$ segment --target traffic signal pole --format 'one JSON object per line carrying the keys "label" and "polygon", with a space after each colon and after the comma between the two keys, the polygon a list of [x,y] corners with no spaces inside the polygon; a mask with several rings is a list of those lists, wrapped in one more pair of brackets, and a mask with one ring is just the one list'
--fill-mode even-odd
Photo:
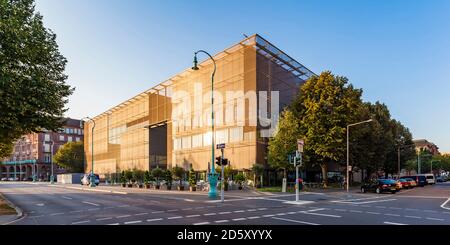
{"label": "traffic signal pole", "polygon": [[[224,203],[224,167],[225,167],[222,163],[221,172],[221,202]],[[223,161],[224,157],[224,150],[222,147],[221,152],[221,161]]]}

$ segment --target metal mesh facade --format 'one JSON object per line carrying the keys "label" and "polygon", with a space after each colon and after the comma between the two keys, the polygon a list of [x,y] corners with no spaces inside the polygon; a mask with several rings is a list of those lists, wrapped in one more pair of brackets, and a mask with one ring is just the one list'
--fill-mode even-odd
{"label": "metal mesh facade", "polygon": [[[206,171],[211,160],[211,73],[214,66],[209,59],[199,64],[199,71],[188,69],[153,88],[140,94],[94,118],[96,125],[94,132],[94,172],[101,174],[114,173],[133,168],[148,170],[157,166],[170,167],[177,165],[187,169],[191,166],[198,171]],[[254,163],[265,163],[267,138],[262,137],[261,133],[268,125],[262,125],[258,117],[261,110],[260,104],[265,97],[268,102],[268,113],[275,109],[270,104],[276,102],[279,111],[292,100],[302,82],[313,73],[259,36],[254,35],[214,56],[217,66],[214,85],[215,138],[216,143],[226,143],[225,155],[229,160],[232,168],[241,170],[250,168]],[[85,146],[87,165],[86,172],[91,171],[91,123],[85,123]],[[270,91],[279,91],[278,98],[272,98]]]}

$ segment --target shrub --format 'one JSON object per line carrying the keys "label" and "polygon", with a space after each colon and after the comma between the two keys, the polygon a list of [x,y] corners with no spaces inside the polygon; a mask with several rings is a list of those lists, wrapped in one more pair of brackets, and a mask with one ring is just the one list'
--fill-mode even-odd
{"label": "shrub", "polygon": [[163,170],[158,167],[154,169],[153,168],[152,173],[153,177],[156,178],[157,184],[158,186],[159,182],[159,179],[163,176],[164,172]]}
{"label": "shrub", "polygon": [[120,182],[123,184],[126,184],[127,180],[125,175],[125,171],[122,170],[120,178]]}
{"label": "shrub", "polygon": [[192,167],[189,172],[189,185],[193,187],[196,186],[197,181],[196,174],[196,173]]}
{"label": "shrub", "polygon": [[144,176],[144,184],[147,185],[148,185],[151,179],[150,180],[151,175],[150,177],[150,173],[147,169],[147,171],[145,171]]}
{"label": "shrub", "polygon": [[171,186],[172,184],[173,179],[172,175],[172,171],[169,169],[167,169],[164,174],[164,177],[166,181],[168,186]]}
{"label": "shrub", "polygon": [[238,174],[234,177],[235,182],[239,184],[241,186],[243,183],[244,182],[246,181],[246,176],[245,178],[244,174],[240,173]]}
{"label": "shrub", "polygon": [[131,170],[128,170],[124,171],[124,174],[126,181],[130,182],[133,177],[133,174]]}
{"label": "shrub", "polygon": [[174,179],[179,181],[181,187],[182,183],[182,180],[185,172],[184,169],[178,166],[176,166],[172,168],[172,172]]}

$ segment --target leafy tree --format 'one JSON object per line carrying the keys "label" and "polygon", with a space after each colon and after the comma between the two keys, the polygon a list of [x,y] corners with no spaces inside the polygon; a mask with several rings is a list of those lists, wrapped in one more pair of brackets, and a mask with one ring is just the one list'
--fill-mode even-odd
{"label": "leafy tree", "polygon": [[150,180],[150,173],[147,169],[144,174],[144,183],[145,185],[149,184]]}
{"label": "leafy tree", "polygon": [[156,169],[155,167],[152,171],[152,175],[155,179],[156,177],[157,185],[159,185],[159,181],[162,176],[163,178],[164,171],[158,167]]}
{"label": "leafy tree", "polygon": [[126,179],[128,183],[132,180],[133,176],[133,172],[130,170],[125,170],[124,174],[125,178]]}
{"label": "leafy tree", "polygon": [[122,170],[120,177],[120,181],[122,184],[126,184],[127,178],[126,180],[125,171]]}
{"label": "leafy tree", "polygon": [[264,169],[265,171],[264,165],[255,163],[252,167],[251,170],[253,174],[254,183],[255,187],[257,186],[256,181],[258,178],[259,176],[260,178],[260,185],[262,188],[263,181],[262,177],[263,179]]}
{"label": "leafy tree", "polygon": [[193,168],[191,166],[191,169],[189,171],[189,185],[193,187],[196,186],[197,181],[196,174]]}
{"label": "leafy tree", "polygon": [[83,142],[69,142],[61,146],[53,157],[53,161],[58,165],[62,167],[71,172],[84,172],[84,149]]}
{"label": "leafy tree", "polygon": [[303,138],[305,141],[305,155],[309,157],[304,159],[312,166],[319,165],[322,171],[323,181],[323,185],[327,187],[327,164],[331,162],[341,162],[345,159],[346,145],[346,126],[357,121],[362,103],[361,99],[362,89],[356,89],[349,83],[347,78],[334,75],[329,71],[320,73],[320,76],[314,76],[307,80],[300,88],[300,92],[290,107],[299,121],[299,134],[296,138]]}
{"label": "leafy tree", "polygon": [[14,144],[11,142],[7,142],[5,139],[5,142],[0,142],[0,159],[5,158],[10,156],[13,150]]}
{"label": "leafy tree", "polygon": [[132,182],[136,182],[141,183],[143,181],[144,175],[145,174],[144,171],[137,169],[133,169],[132,176],[133,176],[133,180],[135,180]]}
{"label": "leafy tree", "polygon": [[175,165],[172,169],[172,172],[174,179],[179,181],[180,186],[182,185],[182,181],[185,171],[182,167],[176,166]]}
{"label": "leafy tree", "polygon": [[64,124],[63,115],[66,110],[67,97],[73,93],[73,89],[65,83],[67,77],[64,72],[67,61],[59,52],[55,34],[43,26],[43,17],[38,13],[34,13],[34,0],[0,0],[0,124],[0,143],[10,143],[22,135],[32,132],[38,132],[44,129],[56,131]]}
{"label": "leafy tree", "polygon": [[166,181],[168,186],[172,186],[173,177],[171,176],[173,175],[171,170],[169,169],[167,169],[164,173],[164,177]]}
{"label": "leafy tree", "polygon": [[299,127],[299,120],[292,111],[288,110],[284,110],[281,114],[279,120],[274,136],[269,140],[268,153],[269,165],[274,168],[283,170],[284,174],[284,178],[287,178],[287,170],[293,169],[293,165],[289,163],[288,154],[294,153],[297,148],[297,140],[300,134]]}

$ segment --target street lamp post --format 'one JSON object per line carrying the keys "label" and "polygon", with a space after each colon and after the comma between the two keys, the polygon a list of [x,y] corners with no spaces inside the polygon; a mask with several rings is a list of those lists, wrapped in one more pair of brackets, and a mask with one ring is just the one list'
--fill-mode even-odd
{"label": "street lamp post", "polygon": [[54,176],[53,159],[53,152],[54,142],[55,141],[51,140],[47,142],[51,143],[50,156],[51,170],[50,183],[53,184],[54,184]]}
{"label": "street lamp post", "polygon": [[347,157],[346,180],[346,188],[347,194],[349,191],[349,131],[350,127],[365,123],[368,123],[373,121],[372,119],[368,119],[370,120],[363,121],[356,123],[347,125]]}
{"label": "street lamp post", "polygon": [[214,69],[211,76],[211,131],[212,135],[211,150],[212,150],[211,157],[211,171],[208,175],[208,179],[210,187],[209,189],[208,196],[211,198],[216,198],[217,196],[217,191],[216,186],[218,179],[218,174],[216,173],[214,164],[215,160],[215,142],[214,119],[214,78],[216,70],[216,63],[213,57],[207,52],[203,50],[198,50],[198,51],[194,53],[193,70],[199,70],[198,66],[197,55],[199,53],[203,53],[207,55],[212,60],[214,67]]}
{"label": "street lamp post", "polygon": [[82,118],[80,122],[80,127],[83,128],[84,119],[87,119],[93,123],[91,137],[91,165],[90,182],[90,187],[96,187],[95,183],[94,166],[94,134],[95,122],[92,118],[88,117],[84,117],[86,118]]}

